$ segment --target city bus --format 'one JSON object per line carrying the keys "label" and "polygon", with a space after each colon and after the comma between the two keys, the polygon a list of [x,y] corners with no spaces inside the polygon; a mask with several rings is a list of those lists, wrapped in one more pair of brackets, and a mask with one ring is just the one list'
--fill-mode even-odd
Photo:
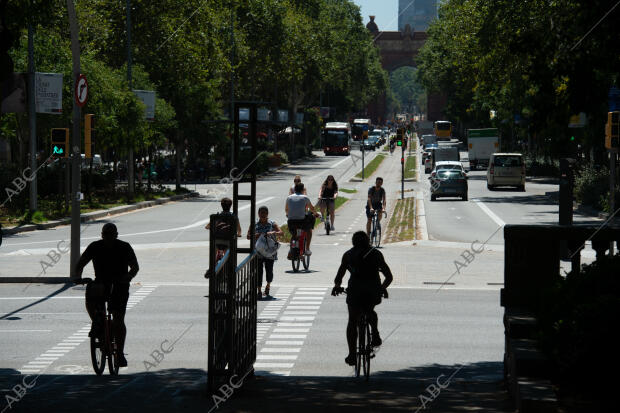
{"label": "city bus", "polygon": [[450,121],[436,121],[434,124],[434,132],[438,139],[439,140],[450,140],[452,133],[452,125]]}
{"label": "city bus", "polygon": [[325,155],[349,155],[350,151],[351,131],[349,123],[345,122],[327,122],[323,130],[323,148]]}
{"label": "city bus", "polygon": [[367,137],[372,128],[371,121],[370,119],[354,119],[352,132],[354,141],[362,141],[364,138],[364,131]]}

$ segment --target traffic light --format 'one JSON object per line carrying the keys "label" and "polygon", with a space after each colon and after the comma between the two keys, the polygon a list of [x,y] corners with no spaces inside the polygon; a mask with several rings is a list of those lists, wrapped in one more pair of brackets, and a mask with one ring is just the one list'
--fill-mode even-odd
{"label": "traffic light", "polygon": [[620,148],[620,111],[615,111],[613,112],[608,112],[608,121],[606,125],[606,129],[605,146],[608,149],[616,149]]}
{"label": "traffic light", "polygon": [[69,138],[69,128],[52,128],[51,131],[51,156],[55,158],[68,158]]}
{"label": "traffic light", "polygon": [[401,138],[398,138],[397,142],[397,146],[401,147],[403,143]]}
{"label": "traffic light", "polygon": [[398,128],[397,133],[397,146],[401,147],[402,145],[403,147],[403,141],[405,133],[405,132],[404,128],[400,127],[402,128]]}
{"label": "traffic light", "polygon": [[85,158],[92,158],[92,146],[94,138],[94,128],[95,130],[94,122],[95,118],[93,114],[86,114],[84,124],[84,136]]}

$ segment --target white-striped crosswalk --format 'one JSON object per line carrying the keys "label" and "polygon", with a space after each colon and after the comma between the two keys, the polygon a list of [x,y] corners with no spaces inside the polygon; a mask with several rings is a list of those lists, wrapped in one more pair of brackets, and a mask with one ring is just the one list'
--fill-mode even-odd
{"label": "white-striped crosswalk", "polygon": [[259,316],[259,320],[257,336],[257,344],[260,350],[257,355],[257,360],[254,366],[257,375],[265,374],[289,376],[293,368],[306,338],[310,331],[317,313],[324,298],[327,288],[323,287],[281,287],[275,295],[276,300],[266,306]]}
{"label": "white-striped crosswalk", "polygon": [[[81,328],[76,332],[62,341],[52,348],[43,353],[38,357],[24,365],[18,370],[22,374],[40,374],[52,365],[56,361],[74,349],[88,339],[88,333],[90,329],[90,322]],[[139,289],[129,296],[127,310],[129,310],[154,291],[158,286],[145,284]]]}

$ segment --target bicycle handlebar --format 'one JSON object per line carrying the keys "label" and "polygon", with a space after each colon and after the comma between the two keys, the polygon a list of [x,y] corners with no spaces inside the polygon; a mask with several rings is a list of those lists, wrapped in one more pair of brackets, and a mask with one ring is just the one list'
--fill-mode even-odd
{"label": "bicycle handlebar", "polygon": [[[343,293],[346,295],[349,292],[343,287],[338,287],[334,286],[332,290],[331,295],[333,296],[337,296]],[[388,294],[387,289],[382,287],[382,291],[381,293],[383,298],[389,298]]]}

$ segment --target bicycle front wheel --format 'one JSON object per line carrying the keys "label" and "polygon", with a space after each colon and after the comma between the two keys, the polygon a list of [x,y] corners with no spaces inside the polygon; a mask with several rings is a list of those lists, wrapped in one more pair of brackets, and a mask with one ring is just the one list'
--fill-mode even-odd
{"label": "bicycle front wheel", "polygon": [[374,233],[374,244],[377,248],[378,247],[380,246],[381,238],[381,227],[380,222],[377,222],[376,227]]}
{"label": "bicycle front wheel", "polygon": [[99,376],[102,374],[105,368],[106,359],[105,355],[103,351],[103,343],[101,339],[96,337],[91,337],[90,341],[91,359],[94,371]]}

